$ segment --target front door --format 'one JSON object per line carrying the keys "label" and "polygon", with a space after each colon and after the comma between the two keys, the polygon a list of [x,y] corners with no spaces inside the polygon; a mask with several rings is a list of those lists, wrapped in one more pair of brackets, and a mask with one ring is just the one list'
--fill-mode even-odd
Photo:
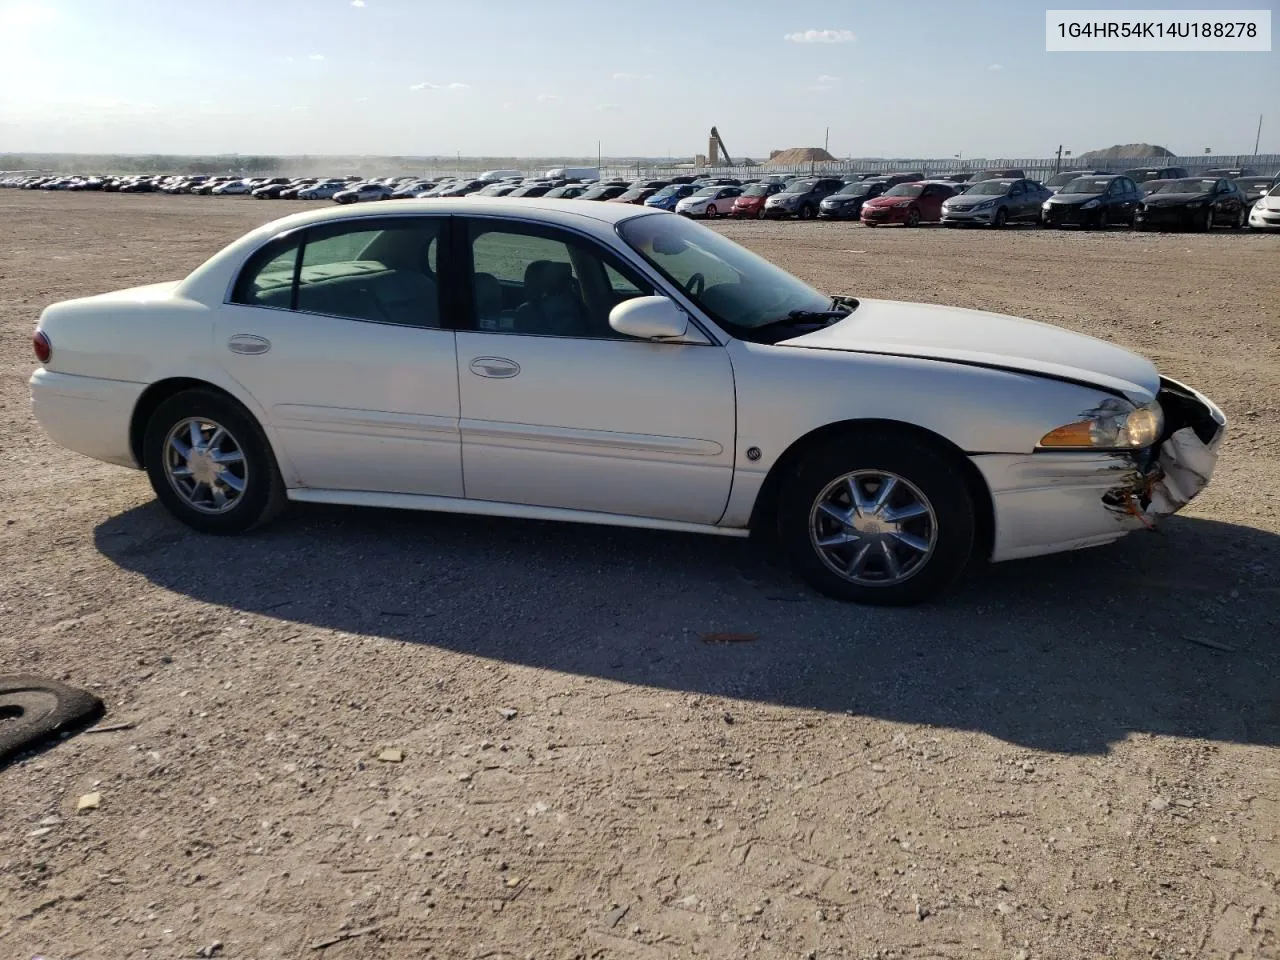
{"label": "front door", "polygon": [[454,332],[442,324],[436,261],[448,217],[388,217],[359,219],[301,230],[271,243],[245,265],[230,302],[219,309],[214,345],[224,369],[256,399],[293,468],[288,485],[325,489],[462,496],[456,344]]}
{"label": "front door", "polygon": [[458,369],[465,490],[467,498],[711,524],[722,516],[731,486],[735,436],[734,384],[727,352],[718,345],[656,343],[619,336],[607,325],[610,308],[627,298],[654,293],[649,283],[593,240],[566,231],[475,217],[465,232],[471,259],[474,329],[458,332]]}

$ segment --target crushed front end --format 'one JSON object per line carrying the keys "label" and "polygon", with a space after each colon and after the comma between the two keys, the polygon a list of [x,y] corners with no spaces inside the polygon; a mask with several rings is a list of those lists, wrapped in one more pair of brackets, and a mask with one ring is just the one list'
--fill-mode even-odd
{"label": "crushed front end", "polygon": [[1133,468],[1118,485],[1104,495],[1103,502],[1108,508],[1136,517],[1150,527],[1159,519],[1177,512],[1202,491],[1209,483],[1216,463],[1218,450],[1225,435],[1226,418],[1220,409],[1196,390],[1163,376],[1157,397],[1164,414],[1164,429],[1158,444],[1131,455]]}

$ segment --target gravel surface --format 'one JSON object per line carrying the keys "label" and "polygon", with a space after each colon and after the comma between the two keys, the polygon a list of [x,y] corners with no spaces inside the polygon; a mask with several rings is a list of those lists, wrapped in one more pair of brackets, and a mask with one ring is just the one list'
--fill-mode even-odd
{"label": "gravel surface", "polygon": [[[1212,487],[1158,535],[1134,535],[1115,547],[976,570],[945,602],[906,611],[854,608],[818,597],[740,541],[581,526],[339,508],[293,507],[278,524],[245,539],[211,539],[186,531],[156,507],[144,475],[92,462],[50,444],[28,414],[31,322],[50,301],[181,276],[218,248],[264,220],[308,205],[233,199],[0,192],[0,660],[6,673],[39,673],[96,691],[118,731],[80,735],[0,771],[0,956],[7,958],[560,958],[1275,957],[1280,949],[1280,306],[1275,279],[1280,237],[868,229],[853,224],[731,223],[717,228],[830,291],[994,309],[1060,324],[1139,349],[1222,404],[1233,424]],[[94,791],[98,807],[76,811],[78,798]],[[711,644],[714,631],[753,638]]]}

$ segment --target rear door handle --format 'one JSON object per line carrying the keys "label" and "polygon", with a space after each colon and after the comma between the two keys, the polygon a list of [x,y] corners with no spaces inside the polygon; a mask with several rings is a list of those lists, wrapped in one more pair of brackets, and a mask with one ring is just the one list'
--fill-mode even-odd
{"label": "rear door handle", "polygon": [[492,357],[477,357],[470,362],[469,369],[474,375],[490,378],[503,379],[515,377],[520,373],[520,365],[514,361],[506,358]]}
{"label": "rear door handle", "polygon": [[244,355],[259,355],[268,352],[271,347],[270,341],[263,337],[247,334],[238,334],[229,338],[227,345],[231,352]]}

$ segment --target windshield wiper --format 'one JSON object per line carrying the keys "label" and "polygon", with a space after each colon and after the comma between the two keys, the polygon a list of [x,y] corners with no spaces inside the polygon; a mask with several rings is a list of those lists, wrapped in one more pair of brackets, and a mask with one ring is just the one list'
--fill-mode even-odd
{"label": "windshield wiper", "polygon": [[821,328],[848,317],[859,304],[855,298],[835,296],[831,298],[830,309],[818,311],[799,309],[790,311],[784,316],[768,322],[765,326],[784,325],[795,327],[808,327]]}

